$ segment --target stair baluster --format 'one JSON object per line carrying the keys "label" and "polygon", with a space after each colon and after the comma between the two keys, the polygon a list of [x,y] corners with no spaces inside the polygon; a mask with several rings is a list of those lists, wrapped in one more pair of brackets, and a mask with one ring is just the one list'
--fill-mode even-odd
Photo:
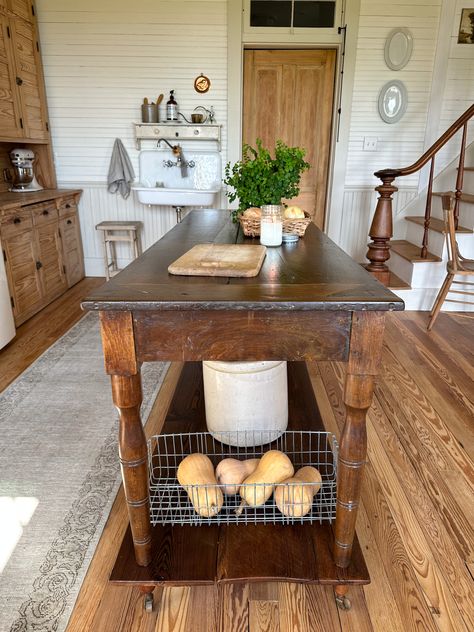
{"label": "stair baluster", "polygon": [[434,173],[435,156],[433,156],[431,160],[430,172],[429,179],[427,195],[425,211],[424,227],[424,231],[422,243],[421,256],[424,259],[426,259],[428,251],[428,235],[431,217],[432,195],[432,189],[433,185]]}
{"label": "stair baluster", "polygon": [[454,219],[455,229],[459,228],[458,227],[459,219],[459,211],[460,199],[462,194],[464,171],[465,150],[467,137],[467,121],[463,127],[463,131],[461,145],[457,177],[456,184],[455,196],[454,215]]}

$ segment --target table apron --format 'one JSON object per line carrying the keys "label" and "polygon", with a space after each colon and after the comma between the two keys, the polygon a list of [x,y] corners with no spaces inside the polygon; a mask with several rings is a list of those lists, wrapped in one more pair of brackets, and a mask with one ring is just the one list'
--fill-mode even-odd
{"label": "table apron", "polygon": [[323,360],[344,361],[348,359],[352,314],[348,312],[318,311],[314,312],[221,310],[189,311],[140,311],[132,312],[136,357],[138,362],[157,361],[186,361],[205,360],[250,361],[265,360],[316,361]]}

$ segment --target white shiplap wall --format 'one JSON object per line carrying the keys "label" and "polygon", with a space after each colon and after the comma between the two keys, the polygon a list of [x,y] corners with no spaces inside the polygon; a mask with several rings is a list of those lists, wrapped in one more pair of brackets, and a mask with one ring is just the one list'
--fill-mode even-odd
{"label": "white shiplap wall", "polygon": [[[359,28],[350,137],[346,176],[346,187],[378,184],[373,172],[382,168],[408,166],[422,154],[430,94],[434,55],[436,46],[441,0],[392,0],[388,2],[362,0]],[[408,90],[408,108],[402,120],[395,124],[386,124],[378,115],[377,103],[380,90],[386,82],[395,79],[403,81]],[[414,43],[412,56],[406,67],[399,71],[392,71],[386,65],[384,59],[384,47],[387,35],[396,27],[408,27],[412,33]],[[378,138],[377,152],[363,152],[363,141],[366,136]],[[404,179],[404,186],[416,186],[418,179],[417,174]]]}
{"label": "white shiplap wall", "polygon": [[[175,89],[180,110],[187,116],[197,105],[214,106],[217,122],[223,125],[222,164],[226,160],[227,64],[227,33],[226,0],[134,0],[36,0],[45,78],[59,187],[75,186],[84,189],[80,211],[87,274],[103,274],[102,253],[94,225],[102,220],[136,219],[144,222],[143,246],[150,246],[174,225],[175,215],[172,209],[148,208],[135,201],[132,194],[128,200],[107,193],[105,185],[114,138],[121,138],[129,152],[138,178],[138,153],[135,148],[132,123],[140,120],[140,106],[145,96],[154,101],[159,93],[166,95],[161,110],[162,117],[170,89]],[[194,78],[202,72],[211,78],[211,90],[201,96],[193,90]],[[119,249],[119,255],[127,259],[127,250]]]}
{"label": "white shiplap wall", "polygon": [[[437,39],[441,0],[395,0],[388,2],[362,0],[360,14],[349,143],[343,204],[343,219],[341,225],[340,245],[358,261],[365,261],[367,249],[369,227],[375,210],[377,195],[373,189],[381,182],[373,176],[374,172],[383,168],[407,166],[416,160],[423,152]],[[408,92],[408,109],[399,123],[389,124],[383,122],[378,113],[378,97],[381,89],[389,80],[403,80]],[[384,47],[387,36],[395,27],[408,27],[413,35],[413,51],[411,59],[405,68],[399,71],[392,71],[386,65],[384,59]],[[399,181],[399,191],[394,197],[394,215],[395,221],[407,203],[416,196],[418,173]],[[364,137],[377,137],[377,151],[363,151]]]}
{"label": "white shiplap wall", "polygon": [[[467,109],[474,103],[474,44],[457,44],[462,9],[474,5],[463,0],[454,0],[456,5],[453,23],[444,25],[446,32],[446,37],[450,39],[449,54],[447,69],[446,84],[438,130],[440,135]],[[438,171],[440,170],[452,161],[459,153],[461,138],[460,131],[445,147],[439,154],[437,158]],[[472,120],[468,127],[468,142],[472,142],[474,138],[474,124]]]}

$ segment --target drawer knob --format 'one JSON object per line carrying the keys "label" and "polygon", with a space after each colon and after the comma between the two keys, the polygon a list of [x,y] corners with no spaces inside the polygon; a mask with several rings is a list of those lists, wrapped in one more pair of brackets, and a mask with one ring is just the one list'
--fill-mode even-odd
{"label": "drawer knob", "polygon": [[48,210],[44,210],[42,214],[45,216],[49,215],[49,211]]}
{"label": "drawer knob", "polygon": [[41,269],[43,265],[40,261],[36,261],[36,269],[39,270]]}
{"label": "drawer knob", "polygon": [[71,208],[71,204],[68,203],[64,206],[67,208]]}
{"label": "drawer knob", "polygon": [[17,76],[16,79],[16,83],[19,87],[20,86],[23,84],[23,80],[21,78]]}
{"label": "drawer knob", "polygon": [[21,223],[21,219],[19,217],[15,217],[13,221],[14,224],[18,224]]}
{"label": "drawer knob", "polygon": [[73,224],[72,223],[72,220],[70,219],[68,219],[66,223],[69,225]]}

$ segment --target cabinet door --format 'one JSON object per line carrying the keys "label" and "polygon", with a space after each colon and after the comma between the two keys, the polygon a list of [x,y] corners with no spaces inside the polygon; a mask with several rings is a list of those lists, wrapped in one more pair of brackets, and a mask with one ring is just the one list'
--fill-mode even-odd
{"label": "cabinet door", "polygon": [[[34,14],[35,14],[32,0],[8,0],[8,7],[12,13],[30,22],[34,21]],[[2,3],[7,4],[7,0],[0,0],[0,7]]]}
{"label": "cabinet door", "polygon": [[47,140],[49,136],[47,127],[44,88],[41,64],[38,52],[35,25],[13,17],[10,21],[16,70],[16,74],[18,78],[20,100],[24,131],[25,137],[37,140]]}
{"label": "cabinet door", "polygon": [[20,138],[24,135],[20,123],[19,99],[17,91],[15,66],[12,54],[11,31],[8,18],[0,14],[0,137],[15,138]]}
{"label": "cabinet door", "polygon": [[63,260],[65,267],[68,287],[70,287],[79,281],[84,277],[84,266],[82,245],[79,222],[77,214],[72,214],[60,220],[60,229],[63,253]]}
{"label": "cabinet door", "polygon": [[66,279],[63,267],[61,252],[61,247],[57,220],[36,227],[36,237],[37,255],[41,265],[40,272],[41,281],[44,298],[46,303],[62,293],[67,288]]}
{"label": "cabinet door", "polygon": [[2,233],[2,246],[4,251],[5,263],[10,290],[13,301],[13,309],[15,320],[17,326],[23,322],[38,310],[43,301],[41,285],[36,256],[34,233],[32,229],[13,234],[5,239]]}

